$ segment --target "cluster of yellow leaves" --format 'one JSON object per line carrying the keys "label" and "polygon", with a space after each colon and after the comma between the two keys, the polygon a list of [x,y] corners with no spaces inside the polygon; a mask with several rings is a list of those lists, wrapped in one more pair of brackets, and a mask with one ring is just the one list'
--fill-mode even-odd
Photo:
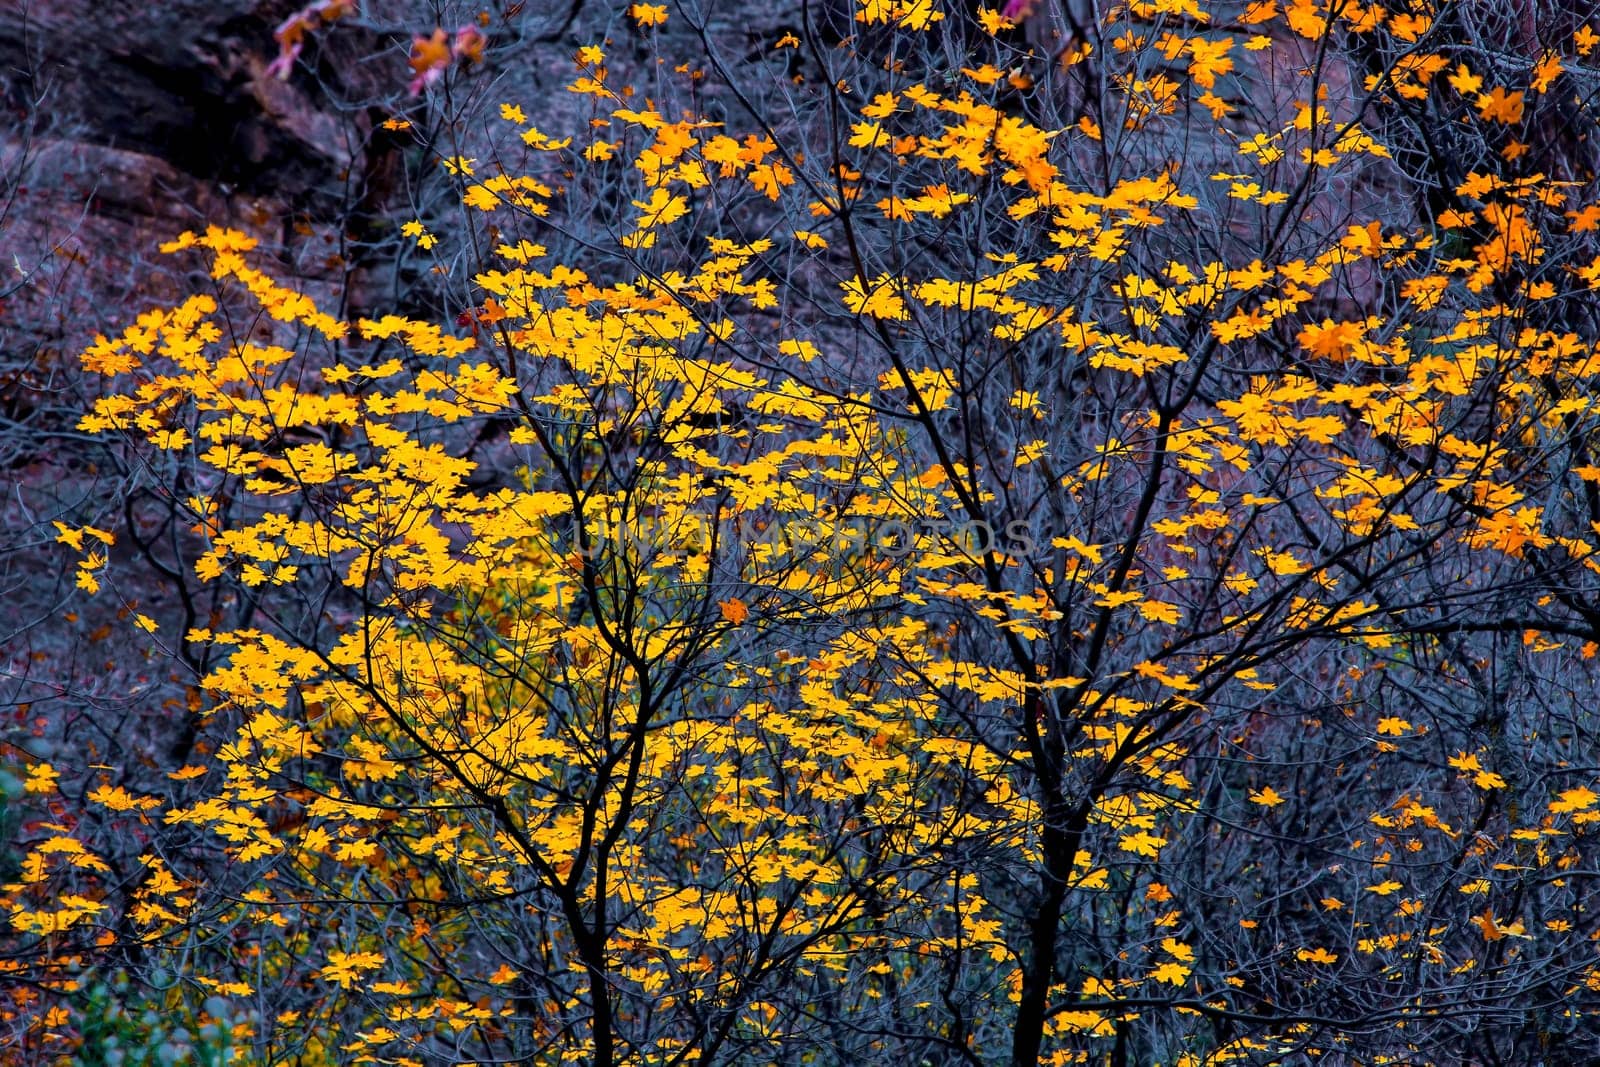
{"label": "cluster of yellow leaves", "polygon": [[[537,399],[553,416],[672,427],[664,438],[684,476],[642,466],[654,486],[649,513],[601,492],[576,505],[568,493],[535,489],[476,494],[464,488],[472,466],[409,431],[413,415],[439,424],[506,411],[515,389],[487,363],[469,363],[471,343],[398,317],[358,324],[366,342],[400,338],[430,366],[329,364],[307,382],[366,382],[361,392],[304,392],[270,377],[280,350],[221,350],[178,374],[147,373],[112,428],[138,434],[146,410],[183,411],[202,461],[259,496],[316,491],[321,505],[303,518],[266,510],[253,522],[217,527],[212,500],[191,501],[211,544],[197,570],[206,579],[232,569],[245,584],[294,583],[306,566],[330,566],[374,604],[373,614],[321,653],[262,630],[188,634],[223,654],[204,687],[242,722],[216,759],[227,772],[197,799],[177,806],[106,785],[93,798],[111,812],[146,812],[214,834],[236,863],[289,862],[303,869],[364,870],[405,883],[419,861],[470,870],[483,891],[507,891],[529,875],[591,887],[592,838],[572,797],[591,780],[579,722],[566,729],[541,716],[538,692],[504,684],[456,650],[447,619],[414,628],[415,593],[489,599],[501,632],[496,660],[509,668],[535,657],[566,662],[565,684],[606,697],[621,718],[640,691],[615,677],[621,667],[603,621],[575,624],[569,613],[590,567],[645,566],[663,589],[700,587],[711,578],[703,555],[681,551],[709,535],[707,475],[728,486],[726,505],[795,531],[749,546],[744,593],[715,602],[716,617],[732,631],[762,624],[784,597],[800,596],[840,613],[879,611],[906,596],[915,562],[892,569],[784,548],[814,543],[818,516],[834,511],[840,524],[922,514],[945,491],[901,463],[867,411],[791,380],[767,380],[729,363],[679,353],[708,330],[695,305],[770,301],[770,286],[748,272],[765,247],[716,242],[698,272],[601,288],[565,266],[546,275],[521,267],[483,277],[523,358],[557,362],[573,385]],[[919,623],[887,614],[885,626],[861,628],[780,666],[741,665],[749,684],[792,695],[726,720],[669,722],[640,740],[641,801],[654,804],[686,789],[707,823],[665,820],[658,833],[676,838],[711,831],[726,841],[704,860],[742,873],[744,889],[702,886],[685,870],[623,880],[613,892],[649,921],[627,934],[657,948],[627,958],[620,974],[644,988],[688,989],[706,980],[701,950],[682,947],[680,932],[692,925],[703,944],[739,937],[754,919],[803,938],[853,922],[863,900],[840,889],[856,874],[814,834],[846,817],[813,812],[854,808],[875,825],[910,827],[926,845],[956,835],[1019,834],[1036,820],[1033,807],[986,748],[926,733],[933,696],[907,683],[861,701],[846,679],[878,657],[920,655],[920,672],[939,666]],[[521,844],[442,813],[400,853],[374,831],[389,808],[375,801],[418,761],[442,761],[438,773],[469,795],[514,798],[527,837]],[[736,404],[769,420],[756,434],[768,442],[737,461],[702,448],[691,418]],[[641,662],[670,666],[698,625],[699,599],[687,596],[642,639]],[[164,875],[137,903],[139,922],[158,928],[181,922],[194,894]],[[937,781],[976,771],[986,777],[995,814],[984,818],[938,805]],[[390,958],[366,948],[328,954],[316,977],[351,992]],[[939,900],[969,937],[996,941],[987,905],[969,883]],[[230,258],[217,271],[306,326],[325,322]],[[330,759],[340,772],[295,803],[298,818],[284,819],[284,785]],[[19,912],[13,925],[38,930],[81,922],[95,909],[77,904],[49,913]],[[955,385],[917,372],[901,385],[933,405]],[[247,904],[263,923],[283,925],[287,901],[271,895]],[[800,904],[780,914],[770,890],[779,885],[808,885]],[[290,427],[316,439],[270,453],[261,446]],[[634,410],[597,409],[598,398],[626,383]],[[625,870],[647,844],[628,833],[611,861]],[[859,497],[852,489],[866,469],[886,479],[881,497]],[[819,939],[811,966],[837,967],[837,939]],[[570,520],[577,519],[599,543],[574,554]],[[917,888],[885,886],[913,907],[932,907]],[[217,232],[187,244],[231,249],[239,240]],[[750,768],[762,752],[782,760],[762,776]],[[288,714],[296,703],[320,710],[307,722]],[[326,441],[345,433],[360,444],[334,451]],[[1104,885],[1105,872],[1085,870],[1082,886]],[[513,262],[539,255],[532,246],[511,249]],[[1126,838],[1146,851],[1146,831]]]}
{"label": "cluster of yellow leaves", "polygon": [[[1441,254],[1436,237],[1362,221],[1283,262],[1183,263],[1134,253],[1165,225],[1203,220],[1201,192],[1271,210],[1290,196],[1276,167],[1331,168],[1389,152],[1372,135],[1308,102],[1268,130],[1229,132],[1230,171],[1198,179],[1173,165],[1087,191],[1066,178],[1059,145],[1119,131],[1036,128],[984,95],[1003,75],[991,63],[964,69],[944,92],[916,83],[877,95],[849,115],[848,157],[817,184],[796,180],[804,161],[766,131],[736,135],[613,88],[599,47],[587,47],[570,91],[594,98],[597,136],[582,146],[526,127],[523,144],[569,165],[619,169],[636,185],[619,250],[684,248],[682,267],[602,278],[519,236],[499,245],[470,337],[394,315],[345,325],[250,265],[251,239],[215,228],[162,247],[207,252],[212,275],[292,335],[341,342],[338,358],[299,368],[291,345],[231,341],[213,296],[147,314],[83,355],[109,386],[81,427],[188,454],[212,481],[187,502],[206,545],[195,570],[271,593],[313,571],[334,575],[364,610],[315,649],[263,628],[187,635],[219,656],[204,685],[230,734],[180,803],[99,782],[89,799],[101,808],[210,834],[233,862],[284,873],[233,913],[281,931],[319,908],[308,888],[364,881],[438,904],[451,896],[442,869],[490,896],[552,895],[575,908],[616,905],[605,948],[619,984],[659,1005],[715,1012],[749,943],[796,944],[795,967],[861,989],[918,952],[980,950],[991,986],[1017,998],[1021,963],[976,875],[888,876],[831,837],[841,826],[894,857],[936,856],[972,842],[1027,864],[1036,860],[1043,813],[1022,767],[1049,740],[1075,774],[1115,782],[1093,796],[1067,885],[1076,894],[1131,888],[1172,853],[1173,824],[1193,810],[1184,749],[1154,726],[1202,715],[1221,656],[1166,640],[1181,626],[1389,645],[1391,622],[1308,543],[1283,544],[1258,531],[1320,507],[1352,540],[1417,529],[1430,497],[1471,516],[1460,543],[1515,559],[1557,549],[1595,569],[1593,544],[1547,526],[1500,441],[1550,378],[1565,391],[1526,431],[1558,435],[1584,413],[1600,352],[1572,337],[1524,326],[1517,306],[1486,303],[1497,283],[1545,260],[1544,216],[1568,207],[1574,233],[1600,226],[1600,216],[1545,180],[1470,175],[1441,228],[1474,235]],[[914,463],[893,415],[931,423],[982,386],[943,367],[897,361],[856,394],[806,372],[830,342],[755,332],[780,302],[774,256],[824,257],[868,217],[886,233],[955,223],[981,208],[1042,231],[1054,255],[993,252],[967,277],[861,268],[833,275],[840,307],[880,340],[945,319],[1001,346],[1042,339],[1109,388],[1152,397],[1218,351],[1246,367],[1258,337],[1295,338],[1304,360],[1294,374],[1248,375],[1181,414],[1141,399],[1070,453],[1042,422],[1053,398],[1007,385],[1009,415],[1029,425],[982,469]],[[1220,122],[1232,109],[1216,92],[1263,35],[1235,44],[1190,0],[1136,2],[1114,51],[1170,64],[1113,76],[1132,132],[1177,114],[1187,91]],[[1069,507],[1168,464],[1173,471],[1133,536],[1062,527],[1034,548],[976,550],[924,532],[920,520],[993,500],[973,486],[1035,478]],[[432,933],[421,921],[399,945],[369,936],[313,957],[328,993],[391,997],[346,1052],[489,1021],[495,1008],[441,997],[414,1005],[403,958]],[[956,639],[912,611],[934,599],[1026,649],[1083,624],[1114,636],[1090,679],[963,660]],[[1051,1033],[1109,1035],[1125,1014],[1098,1003],[1142,986],[1195,989],[1195,947],[1162,933],[1131,978],[1085,980]],[[719,183],[808,211],[816,227],[749,241],[707,236],[707,192]],[[1385,89],[1407,97],[1448,84],[1495,124],[1520,122],[1525,97],[1417,55],[1386,74]],[[466,204],[508,223],[548,217],[559,192],[528,175],[472,179],[474,160],[451,159]],[[508,487],[476,491],[453,424],[507,419],[525,464]],[[1393,279],[1418,321],[1311,315],[1317,301],[1368,269]],[[202,893],[152,858],[130,913],[142,929],[178,930]],[[1317,39],[1334,20],[1416,41],[1426,17],[1296,2],[1282,12],[1292,33]],[[12,926],[42,936],[86,925],[105,908],[91,896],[63,895],[49,908],[11,904]],[[933,0],[865,0],[856,21],[922,31],[944,17]],[[29,888],[57,865],[97,873],[104,864],[63,830],[28,856]],[[1409,794],[1371,820],[1388,835],[1460,832]],[[1546,810],[1574,827],[1600,818],[1594,791],[1559,791]],[[1360,879],[1362,908],[1408,890],[1384,856]],[[1037,298],[1042,281],[1081,271],[1095,279],[1077,308]],[[1264,821],[1304,791],[1260,780],[1242,799]],[[1430,457],[1418,471],[1357,461],[1377,441]],[[1492,426],[1474,436],[1451,414],[1492,386]],[[1485,793],[1509,784],[1465,750],[1448,766]],[[1375,726],[1382,754],[1427,732],[1388,715]],[[552,1029],[587,1025],[578,992],[548,1008]],[[1292,457],[1299,499],[1286,504],[1264,467]],[[905,552],[867,553],[867,530],[906,529]],[[1525,936],[1520,924],[1485,911],[1476,925],[1487,940]],[[1309,972],[1341,962],[1329,947],[1285,948]],[[980,740],[945,712],[952,706],[1011,735]],[[498,989],[517,979],[507,966],[466,974],[464,981]],[[887,934],[869,920],[884,910],[927,920]],[[635,3],[628,14],[642,30],[663,24],[666,8]],[[1374,932],[1356,950],[1387,953],[1412,935]],[[733,354],[751,336],[784,358],[768,363]],[[1548,300],[1554,287],[1529,275],[1516,299]],[[103,557],[91,546],[78,582],[92,592]],[[1270,692],[1273,680],[1228,666],[1243,689]],[[74,551],[110,533],[60,526]],[[1552,56],[1529,91],[1543,94],[1563,69]],[[1266,1],[1242,17],[1252,33],[1278,12]],[[942,181],[893,177],[912,165],[938,167]],[[1448,298],[1475,303],[1470,313],[1435,321]],[[753,1029],[775,1025],[760,1005],[740,1005]],[[426,249],[436,240],[418,220],[401,229]],[[41,764],[28,789],[53,790],[53,771]],[[1154,929],[1175,927],[1178,910],[1151,911]],[[681,686],[664,711],[659,679]],[[254,507],[225,518],[236,492]],[[1600,287],[1600,265],[1575,274]]]}
{"label": "cluster of yellow leaves", "polygon": [[108,557],[102,550],[91,547],[85,552],[83,539],[87,536],[105,546],[111,546],[116,542],[112,532],[89,526],[73,528],[56,520],[54,524],[58,532],[57,542],[67,545],[76,551],[85,553],[76,568],[76,587],[91,595],[98,593],[100,586],[98,572],[104,568]]}

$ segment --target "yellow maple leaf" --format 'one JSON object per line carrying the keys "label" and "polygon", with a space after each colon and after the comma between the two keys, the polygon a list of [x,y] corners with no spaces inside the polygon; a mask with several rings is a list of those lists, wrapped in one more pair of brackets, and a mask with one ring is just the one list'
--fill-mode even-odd
{"label": "yellow maple leaf", "polygon": [[1192,947],[1171,937],[1162,939],[1161,948],[1176,959],[1183,962],[1192,962],[1194,958],[1194,951]]}
{"label": "yellow maple leaf", "polygon": [[58,785],[59,773],[49,763],[40,763],[29,770],[27,778],[24,784],[24,789],[26,793],[43,794],[54,792]]}
{"label": "yellow maple leaf", "polygon": [[640,231],[671,224],[689,213],[689,204],[684,196],[670,194],[665,188],[657,187],[652,192],[648,201],[633,200],[632,205],[642,211],[637,224]]}
{"label": "yellow maple leaf", "polygon": [[316,977],[336,983],[343,989],[350,989],[362,975],[375,969],[385,961],[382,954],[374,952],[345,953],[338,951],[330,951],[327,955],[327,965],[315,972]]}
{"label": "yellow maple leaf", "polygon": [[1521,121],[1524,111],[1524,95],[1521,91],[1508,93],[1503,87],[1495,87],[1486,94],[1480,94],[1475,101],[1476,106],[1482,119],[1503,124],[1513,124]]}
{"label": "yellow maple leaf", "polygon": [[1188,68],[1190,76],[1196,83],[1208,89],[1214,88],[1218,77],[1233,70],[1234,62],[1228,54],[1234,44],[1232,36],[1215,41],[1210,41],[1199,38],[1192,39],[1187,43],[1192,57]]}
{"label": "yellow maple leaf", "polygon": [[103,785],[88,794],[88,800],[117,812],[133,810],[142,806],[140,799],[121,787]]}
{"label": "yellow maple leaf", "polygon": [[1119,847],[1125,851],[1158,859],[1160,850],[1166,843],[1166,839],[1142,831],[1124,835],[1119,840]]}
{"label": "yellow maple leaf", "polygon": [[1464,64],[1459,64],[1456,71],[1448,76],[1448,82],[1455,90],[1463,95],[1469,95],[1477,93],[1482,84],[1482,78],[1476,75]]}
{"label": "yellow maple leaf", "polygon": [[1581,787],[1560,792],[1559,799],[1550,803],[1549,810],[1553,813],[1561,813],[1584,810],[1594,805],[1600,796],[1586,787]]}
{"label": "yellow maple leaf", "polygon": [[1190,969],[1181,963],[1169,961],[1161,965],[1151,972],[1149,978],[1177,986],[1182,986],[1190,973]]}
{"label": "yellow maple leaf", "polygon": [[870,282],[860,279],[851,279],[839,284],[844,291],[844,303],[852,313],[881,319],[902,320],[908,317],[905,303],[898,293],[892,280],[886,275],[880,275]]}
{"label": "yellow maple leaf", "polygon": [[1285,798],[1280,795],[1270,786],[1265,786],[1260,790],[1251,792],[1248,797],[1252,803],[1268,807],[1273,807],[1285,803]]}
{"label": "yellow maple leaf", "polygon": [[635,3],[629,7],[628,14],[642,28],[664,25],[668,18],[668,12],[665,5],[658,5]]}
{"label": "yellow maple leaf", "polygon": [[1546,50],[1534,67],[1530,83],[1530,87],[1535,93],[1540,94],[1547,92],[1554,80],[1561,74],[1563,67],[1560,56],[1553,52]]}
{"label": "yellow maple leaf", "polygon": [[1139,605],[1139,611],[1144,618],[1150,621],[1175,624],[1181,620],[1181,611],[1176,605],[1154,600],[1142,600]]}

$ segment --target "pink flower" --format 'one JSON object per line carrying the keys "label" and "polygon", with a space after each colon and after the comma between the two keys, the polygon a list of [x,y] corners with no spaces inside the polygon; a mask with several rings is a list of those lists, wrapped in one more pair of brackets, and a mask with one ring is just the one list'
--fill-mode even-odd
{"label": "pink flower", "polygon": [[415,74],[408,87],[411,95],[416,95],[425,87],[438,81],[453,61],[481,62],[487,37],[474,26],[464,25],[454,32],[453,37],[438,27],[430,37],[415,36],[409,62]]}
{"label": "pink flower", "polygon": [[457,29],[452,47],[453,54],[456,59],[474,62],[481,61],[487,40],[486,36],[474,26],[465,25]]}
{"label": "pink flower", "polygon": [[290,75],[294,63],[302,51],[306,33],[313,28],[307,12],[303,10],[291,15],[276,28],[273,35],[279,46],[279,55],[264,69],[265,76],[286,80]]}

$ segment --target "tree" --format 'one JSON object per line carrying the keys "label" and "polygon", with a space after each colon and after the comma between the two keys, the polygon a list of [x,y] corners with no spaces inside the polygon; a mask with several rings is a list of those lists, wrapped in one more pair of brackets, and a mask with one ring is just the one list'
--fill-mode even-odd
{"label": "tree", "polygon": [[[122,436],[196,525],[183,547],[199,577],[247,589],[249,622],[156,637],[210,649],[193,756],[164,794],[105,780],[31,848],[7,897],[22,970],[53,994],[82,959],[175,978],[174,998],[220,996],[260,1059],[436,1062],[1281,1062],[1290,1057],[1586,1059],[1598,1037],[1578,995],[1598,987],[1588,889],[1595,756],[1584,735],[1597,647],[1595,468],[1588,456],[1596,341],[1569,306],[1598,275],[1583,259],[1590,178],[1521,171],[1529,102],[1581,67],[1596,36],[1576,21],[1536,59],[1481,74],[1454,56],[1457,23],[1439,13],[1155,1],[1109,12],[1084,40],[1013,42],[1008,16],[915,3],[862,3],[855,38],[829,48],[808,18],[770,46],[789,82],[742,79],[697,10],[634,5],[626,15],[644,38],[675,18],[697,30],[703,55],[623,87],[599,44],[579,50],[571,90],[593,102],[587,127],[547,134],[506,101],[526,159],[441,158],[460,189],[478,296],[455,330],[392,314],[347,324],[253,267],[251,240],[223,229],[182,235],[163,251],[201,257],[213,285],[84,353],[108,384],[82,428]],[[1458,117],[1488,147],[1465,173],[1418,166],[1422,103]],[[99,531],[64,528],[86,589],[97,585]],[[113,869],[105,857],[136,824],[150,839]],[[1375,184],[1407,193],[1375,216]]]}

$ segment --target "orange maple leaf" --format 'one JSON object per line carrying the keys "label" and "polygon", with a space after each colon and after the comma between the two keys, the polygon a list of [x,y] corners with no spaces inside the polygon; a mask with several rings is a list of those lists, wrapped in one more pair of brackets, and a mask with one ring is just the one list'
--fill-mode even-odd
{"label": "orange maple leaf", "polygon": [[430,38],[418,36],[414,38],[408,62],[415,73],[422,76],[447,64],[450,60],[450,49],[449,38],[444,28],[436,28]]}
{"label": "orange maple leaf", "polygon": [[1479,95],[1475,103],[1482,119],[1507,124],[1513,124],[1521,121],[1524,109],[1524,94],[1520,92],[1507,93],[1504,88],[1494,87],[1489,93]]}

